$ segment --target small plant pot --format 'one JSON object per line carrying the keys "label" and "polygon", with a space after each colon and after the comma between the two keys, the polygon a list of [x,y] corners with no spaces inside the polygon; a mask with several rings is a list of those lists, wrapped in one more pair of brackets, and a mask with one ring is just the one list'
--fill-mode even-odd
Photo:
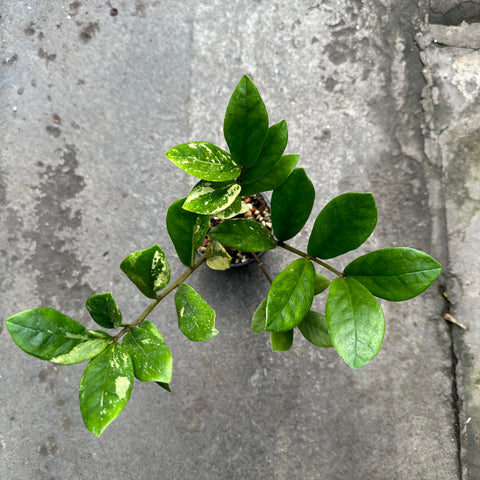
{"label": "small plant pot", "polygon": [[[268,199],[263,193],[242,197],[242,200],[251,207],[246,213],[238,215],[233,218],[243,218],[255,220],[263,225],[272,233],[272,229],[270,203]],[[225,248],[232,258],[231,268],[236,268],[246,266],[256,261],[252,253],[240,251],[226,247]],[[212,228],[225,221],[214,217],[211,217],[210,222],[210,227]],[[208,235],[203,244],[199,249],[199,255],[204,253],[210,240]],[[262,256],[266,252],[255,252],[258,257]]]}

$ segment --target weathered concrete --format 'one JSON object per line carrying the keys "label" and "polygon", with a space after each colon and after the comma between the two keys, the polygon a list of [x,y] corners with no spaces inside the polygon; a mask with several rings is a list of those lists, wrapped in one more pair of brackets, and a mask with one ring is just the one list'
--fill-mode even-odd
{"label": "weathered concrete", "polygon": [[[455,345],[456,375],[458,426],[461,444],[463,479],[480,479],[480,459],[478,453],[480,446],[480,372],[478,367],[480,359],[480,335],[475,324],[479,312],[480,291],[478,246],[480,239],[480,115],[478,108],[480,97],[480,51],[466,47],[466,39],[480,38],[480,24],[463,24],[459,27],[438,25],[425,28],[419,40],[423,48],[422,58],[425,64],[427,84],[424,94],[427,117],[427,133],[426,150],[429,158],[441,168],[443,173],[442,192],[444,199],[447,227],[448,262],[445,288],[448,295],[448,311],[469,329],[464,331],[452,326],[452,337]],[[470,46],[479,48],[473,40]]]}
{"label": "weathered concrete", "polygon": [[[84,429],[78,408],[77,389],[83,366],[61,367],[23,355],[0,325],[0,479],[116,478],[221,479],[456,479],[460,477],[458,420],[477,419],[469,410],[459,413],[457,395],[467,398],[473,391],[475,359],[462,377],[455,367],[451,339],[459,334],[441,319],[446,305],[441,294],[445,288],[454,303],[452,279],[457,278],[463,311],[451,311],[463,319],[474,313],[474,291],[472,246],[478,234],[473,203],[462,202],[460,222],[450,231],[456,201],[445,189],[446,162],[455,179],[448,192],[465,192],[475,199],[478,187],[473,160],[468,182],[451,158],[433,155],[433,140],[447,124],[453,100],[432,84],[421,99],[425,83],[415,34],[428,9],[412,0],[266,1],[259,0],[225,1],[102,2],[87,0],[59,7],[48,2],[6,2],[2,13],[0,122],[3,139],[0,161],[0,310],[2,319],[25,308],[48,304],[91,326],[82,304],[90,293],[112,290],[126,319],[134,318],[147,304],[119,271],[118,264],[130,252],[159,242],[170,258],[175,275],[182,270],[164,226],[165,209],[194,183],[162,156],[169,147],[188,140],[210,140],[222,146],[222,121],[229,95],[243,73],[250,74],[261,91],[273,122],[286,117],[289,127],[289,153],[298,153],[318,192],[312,217],[296,244],[304,247],[315,216],[330,198],[346,191],[372,191],[377,199],[380,220],[375,234],[362,249],[407,245],[427,251],[449,266],[441,281],[420,297],[408,303],[384,304],[388,329],[381,354],[364,368],[354,372],[332,351],[318,350],[297,336],[290,353],[272,354],[267,338],[250,334],[250,316],[267,291],[266,282],[256,268],[220,273],[202,269],[190,283],[216,308],[219,337],[203,344],[192,344],[178,333],[171,298],[152,315],[175,355],[173,395],[138,382],[126,409],[98,440]],[[441,77],[447,58],[434,57],[442,51],[423,42],[426,76]],[[269,269],[276,274],[292,259],[287,253],[269,252],[264,259]],[[458,130],[456,149],[473,153],[471,130]],[[474,352],[480,341],[471,335],[467,352]],[[446,239],[457,244],[458,266]],[[474,478],[473,453],[464,457]],[[109,13],[113,6],[120,12],[113,18]],[[444,79],[446,93],[452,79]],[[479,407],[472,393],[471,407]]]}

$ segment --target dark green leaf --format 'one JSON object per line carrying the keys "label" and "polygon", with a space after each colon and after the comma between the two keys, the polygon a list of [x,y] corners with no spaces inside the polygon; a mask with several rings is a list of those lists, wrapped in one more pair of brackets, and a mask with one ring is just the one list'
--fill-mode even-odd
{"label": "dark green leaf", "polygon": [[384,337],[385,325],[384,315],[380,305],[370,292],[353,278],[337,278],[331,284],[326,306],[326,314],[328,329],[333,346],[346,363],[353,368],[359,368],[376,356],[380,349]]}
{"label": "dark green leaf", "polygon": [[169,392],[173,392],[172,391],[170,387],[170,384],[161,382],[154,382],[157,384],[165,390]]}
{"label": "dark green leaf", "polygon": [[209,215],[201,215],[185,210],[182,207],[186,199],[186,196],[174,202],[168,209],[166,219],[167,229],[176,251],[179,258],[184,265],[190,267],[194,264],[198,249],[202,244],[210,226],[210,219]]}
{"label": "dark green leaf", "polygon": [[213,215],[224,210],[232,204],[238,196],[241,190],[241,186],[232,181],[222,182],[211,182],[202,180],[196,184],[184,202],[183,209],[200,214],[207,215]]}
{"label": "dark green leaf", "polygon": [[242,166],[251,166],[257,161],[268,131],[268,115],[264,104],[256,87],[249,77],[245,75],[240,81],[232,95],[228,105],[224,122],[224,135],[235,163]]}
{"label": "dark green leaf", "polygon": [[135,377],[142,381],[156,381],[168,384],[171,380],[172,374],[172,355],[169,349],[166,345],[162,336],[154,324],[148,321],[144,321],[140,326],[131,328],[124,338],[122,344],[132,359]]}
{"label": "dark green leaf", "polygon": [[87,429],[95,435],[99,437],[104,430],[121,412],[129,400],[134,380],[134,374],[132,361],[127,351],[119,343],[112,343],[101,354],[89,362],[81,379],[79,390],[80,409]]}
{"label": "dark green leaf", "polygon": [[344,271],[348,277],[354,278],[368,289],[375,296],[392,301],[401,301],[410,299],[420,294],[433,283],[442,270],[442,265],[424,252],[410,248],[388,248],[375,251],[357,258],[346,267]]}
{"label": "dark green leaf", "polygon": [[88,298],[86,304],[86,308],[95,322],[99,325],[105,328],[117,328],[122,322],[122,315],[113,297],[112,293],[108,292],[106,293],[97,294]]}
{"label": "dark green leaf", "polygon": [[270,337],[271,347],[273,352],[285,351],[289,350],[292,345],[293,341],[293,336],[294,334],[293,329],[285,332],[273,332],[275,331],[270,332]]}
{"label": "dark green leaf", "polygon": [[325,316],[313,311],[310,311],[298,326],[299,330],[306,339],[313,344],[319,347],[328,348],[333,346],[328,331],[327,320]]}
{"label": "dark green leaf", "polygon": [[270,232],[264,227],[256,221],[247,219],[229,219],[218,225],[209,232],[210,236],[222,244],[231,248],[246,252],[257,252],[269,250],[275,248],[277,244]]}
{"label": "dark green leaf", "polygon": [[339,196],[330,201],[318,215],[310,237],[307,250],[310,255],[325,259],[332,258],[357,248],[364,243],[374,230],[377,220],[377,211],[374,196],[370,193],[347,193]]}
{"label": "dark green leaf", "polygon": [[183,283],[178,288],[175,294],[175,302],[178,318],[178,323],[180,331],[189,339],[193,341],[201,341],[209,339],[217,335],[218,331],[215,327],[215,312],[195,290],[187,284]]}
{"label": "dark green leaf", "polygon": [[288,131],[286,122],[284,120],[268,128],[268,132],[259,157],[257,161],[253,166],[244,168],[240,177],[242,184],[247,184],[255,182],[269,172],[280,159],[287,145],[288,137]]}
{"label": "dark green leaf", "polygon": [[279,331],[284,332],[292,329],[298,325],[308,312],[313,301],[315,281],[315,270],[313,264],[309,261],[303,258],[299,258],[293,262],[275,278],[268,292],[266,311],[266,320],[267,318],[266,330],[271,331]]}
{"label": "dark green leaf", "polygon": [[287,240],[295,236],[303,227],[307,221],[313,207],[315,195],[315,190],[312,183],[303,169],[297,167],[279,188],[274,190],[271,201],[271,215],[273,228],[276,238],[281,241]]}
{"label": "dark green leaf", "polygon": [[317,295],[321,293],[326,290],[329,286],[330,284],[330,280],[325,276],[321,274],[317,273],[316,272],[315,279],[315,295]]}
{"label": "dark green leaf", "polygon": [[174,147],[167,151],[166,156],[176,165],[187,173],[196,177],[206,180],[218,182],[223,181],[232,180],[240,176],[241,170],[233,161],[229,153],[210,143],[206,142],[191,142]]}
{"label": "dark green leaf", "polygon": [[40,359],[62,364],[69,364],[80,363],[96,356],[108,345],[108,339],[94,338],[94,335],[90,335],[86,328],[74,320],[58,311],[47,307],[41,307],[24,311],[12,316],[6,320],[6,326],[14,341],[23,351]]}
{"label": "dark green leaf", "polygon": [[221,244],[215,240],[212,239],[209,243],[206,250],[205,254],[207,258],[206,261],[208,267],[214,270],[226,270],[230,268],[232,258]]}
{"label": "dark green leaf", "polygon": [[253,316],[252,321],[252,333],[256,334],[264,332],[266,329],[266,313],[267,299],[264,299],[256,310]]}
{"label": "dark green leaf", "polygon": [[280,160],[276,163],[272,169],[263,176],[251,184],[242,184],[242,195],[247,196],[256,194],[262,192],[270,191],[280,187],[293,171],[299,159],[299,155],[293,154],[295,155],[290,155],[282,156]]}
{"label": "dark green leaf", "polygon": [[152,298],[157,298],[156,292],[167,286],[170,280],[170,268],[166,257],[162,250],[157,244],[147,249],[138,251],[131,254],[122,261],[120,268],[145,296]]}

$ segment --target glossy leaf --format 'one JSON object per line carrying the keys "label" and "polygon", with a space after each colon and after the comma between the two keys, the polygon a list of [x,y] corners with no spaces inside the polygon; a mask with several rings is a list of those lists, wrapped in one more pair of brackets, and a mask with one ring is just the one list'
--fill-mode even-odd
{"label": "glossy leaf", "polygon": [[281,241],[287,240],[293,237],[302,229],[309,217],[314,204],[315,194],[315,190],[312,183],[303,169],[296,168],[280,187],[273,192],[271,202],[271,215],[273,228],[276,238]]}
{"label": "glossy leaf", "polygon": [[347,193],[339,196],[330,201],[322,210],[317,217],[310,237],[307,250],[310,255],[325,259],[332,258],[357,248],[364,243],[374,230],[377,220],[377,211],[374,196],[370,193]]}
{"label": "glossy leaf", "polygon": [[248,211],[248,207],[242,200],[240,194],[234,201],[231,205],[224,210],[215,213],[215,217],[222,219],[228,219],[233,217],[244,213]]}
{"label": "glossy leaf", "polygon": [[212,239],[208,245],[205,253],[207,266],[212,269],[221,271],[229,269],[231,265],[232,258],[221,244],[215,240]]}
{"label": "glossy leaf", "polygon": [[173,147],[166,152],[166,157],[185,172],[191,175],[201,179],[217,182],[232,180],[236,178],[241,174],[241,168],[234,163],[229,153],[210,143],[206,142],[191,142]]}
{"label": "glossy leaf", "polygon": [[259,157],[257,161],[253,166],[244,168],[240,177],[242,184],[248,184],[256,181],[269,172],[280,159],[282,156],[287,145],[288,139],[288,131],[286,122],[284,120],[268,128],[268,132]]}
{"label": "glossy leaf", "polygon": [[183,209],[200,214],[207,215],[213,215],[224,210],[232,204],[239,195],[241,188],[238,184],[232,181],[224,182],[211,182],[202,180],[196,184],[184,202]]}
{"label": "glossy leaf", "polygon": [[275,248],[277,244],[270,231],[254,220],[244,219],[229,219],[218,225],[209,232],[210,236],[222,244],[231,248],[246,252],[257,252],[269,250]]}
{"label": "glossy leaf", "polygon": [[99,325],[105,328],[116,328],[122,324],[122,315],[113,297],[112,293],[108,292],[94,295],[88,298],[86,302],[86,308],[95,322]]}
{"label": "glossy leaf", "polygon": [[109,340],[96,338],[88,332],[86,328],[74,320],[58,311],[47,307],[41,307],[24,311],[12,316],[6,320],[6,326],[16,344],[27,353],[41,359],[63,364],[79,363],[94,357],[104,349]]}
{"label": "glossy leaf", "polygon": [[201,341],[209,339],[217,335],[218,331],[215,327],[215,312],[201,296],[191,287],[183,282],[178,288],[175,294],[175,302],[178,318],[178,323],[180,331],[189,339],[193,341]]}
{"label": "glossy leaf", "polygon": [[163,338],[155,325],[148,321],[145,321],[137,327],[133,327],[125,336],[122,344],[132,359],[135,377],[142,381],[155,381],[169,384],[171,380],[172,374],[172,355]]}
{"label": "glossy leaf", "polygon": [[244,75],[235,89],[231,97],[227,107],[224,123],[224,135],[228,145],[232,157],[236,164],[243,166],[251,166],[257,161],[267,134],[268,128],[268,116],[266,108],[256,87],[250,78]]}
{"label": "glossy leaf", "polygon": [[316,272],[315,279],[315,295],[317,295],[321,293],[326,290],[329,286],[330,284],[330,280],[325,276],[321,274],[317,273]]}
{"label": "glossy leaf", "polygon": [[270,332],[270,337],[271,347],[273,352],[285,351],[289,350],[293,343],[293,337],[294,333],[293,330],[289,330],[285,332]]}
{"label": "glossy leaf", "polygon": [[264,299],[256,310],[253,316],[252,321],[252,333],[256,334],[264,332],[266,329],[266,313],[267,299]]}
{"label": "glossy leaf", "polygon": [[121,263],[120,268],[145,296],[152,298],[157,298],[156,292],[167,286],[170,280],[170,267],[166,257],[162,250],[157,244],[149,248],[135,252],[126,257]]}
{"label": "glossy leaf", "polygon": [[299,258],[293,262],[275,278],[268,292],[266,311],[266,320],[267,318],[266,330],[271,331],[287,331],[292,329],[298,325],[308,312],[313,301],[315,281],[315,270],[313,264],[309,261],[303,258]]}
{"label": "glossy leaf", "polygon": [[353,368],[359,368],[376,356],[380,349],[383,340],[385,328],[385,321],[382,309],[378,302],[368,290],[353,278],[337,278],[331,284],[326,305],[326,315],[329,334],[333,345],[345,362]]}
{"label": "glossy leaf", "polygon": [[310,311],[303,320],[299,323],[298,328],[304,337],[311,343],[319,347],[328,348],[333,346],[328,331],[327,320],[325,316],[319,313],[312,311]]}
{"label": "glossy leaf", "polygon": [[123,346],[117,343],[112,343],[101,354],[89,362],[81,379],[79,391],[80,408],[85,425],[89,431],[99,437],[104,430],[121,412],[129,400],[134,380],[134,374],[132,361],[128,353]]}
{"label": "glossy leaf", "polygon": [[349,277],[354,278],[368,289],[375,296],[392,301],[401,301],[410,299],[420,294],[432,284],[441,272],[442,268],[441,264],[424,252],[410,248],[388,248],[375,251],[357,258],[345,268],[344,273]]}
{"label": "glossy leaf", "polygon": [[295,154],[296,155],[290,155],[282,156],[280,160],[276,163],[272,169],[263,176],[254,182],[249,184],[242,184],[242,190],[241,194],[244,196],[252,195],[273,190],[281,186],[285,180],[289,177],[298,162],[300,156]]}
{"label": "glossy leaf", "polygon": [[195,263],[198,248],[201,246],[210,227],[210,219],[209,215],[201,215],[185,210],[182,207],[187,197],[183,197],[175,201],[168,209],[166,219],[167,230],[180,260],[185,266],[190,267]]}

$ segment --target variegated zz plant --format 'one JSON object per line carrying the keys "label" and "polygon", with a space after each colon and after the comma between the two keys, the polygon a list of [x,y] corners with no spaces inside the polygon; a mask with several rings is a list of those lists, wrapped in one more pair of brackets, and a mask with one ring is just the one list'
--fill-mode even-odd
{"label": "variegated zz plant", "polygon": [[[357,249],[372,233],[377,223],[377,211],[374,197],[369,193],[345,193],[331,200],[316,217],[305,252],[284,243],[297,235],[307,222],[314,203],[315,188],[304,170],[296,167],[299,155],[284,155],[288,134],[285,120],[270,126],[267,111],[257,89],[249,77],[244,76],[235,89],[227,107],[224,124],[224,133],[229,152],[207,142],[191,142],[171,148],[165,155],[176,165],[199,180],[187,197],[175,201],[168,210],[166,217],[167,230],[180,260],[187,268],[179,278],[171,282],[169,262],[159,245],[132,253],[121,263],[120,268],[145,296],[154,300],[135,321],[125,323],[111,293],[100,293],[87,299],[86,307],[94,321],[104,329],[88,330],[76,321],[53,309],[44,307],[27,310],[7,318],[6,325],[16,344],[27,353],[44,360],[66,365],[89,361],[81,379],[79,390],[80,408],[86,427],[98,437],[128,402],[135,379],[145,382],[156,382],[169,392],[172,373],[172,355],[157,327],[145,319],[165,297],[174,291],[179,330],[191,341],[204,341],[217,335],[214,309],[184,280],[205,262],[214,269],[229,269],[230,257],[224,247],[257,253],[280,247],[299,256],[272,281],[266,297],[253,314],[252,329],[254,333],[268,332],[273,352],[290,349],[296,327],[310,343],[323,348],[334,347],[342,359],[353,368],[361,367],[378,353],[384,336],[385,322],[383,311],[375,297],[393,301],[408,300],[420,294],[433,283],[441,271],[441,265],[426,253],[410,248],[384,248],[358,257],[340,271],[327,264],[327,260]],[[247,209],[241,197],[271,191],[271,220],[273,232],[254,220],[236,217]],[[329,289],[324,314],[310,310],[314,296]],[[210,242],[203,256],[196,253],[208,234]],[[332,281],[315,270],[321,266],[336,278]],[[223,219],[222,223],[210,229],[211,216]]]}

